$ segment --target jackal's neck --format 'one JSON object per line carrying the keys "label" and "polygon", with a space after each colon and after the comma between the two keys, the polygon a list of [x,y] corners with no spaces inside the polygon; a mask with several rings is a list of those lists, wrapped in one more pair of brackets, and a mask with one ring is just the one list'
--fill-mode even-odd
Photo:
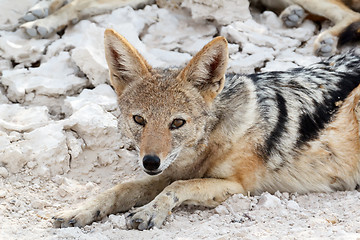
{"label": "jackal's neck", "polygon": [[222,131],[228,135],[226,136],[233,137],[235,133],[237,137],[242,136],[252,127],[259,124],[259,117],[255,87],[251,79],[241,75],[227,75],[225,86],[223,90],[214,102],[215,114],[218,121],[217,125],[221,127]]}

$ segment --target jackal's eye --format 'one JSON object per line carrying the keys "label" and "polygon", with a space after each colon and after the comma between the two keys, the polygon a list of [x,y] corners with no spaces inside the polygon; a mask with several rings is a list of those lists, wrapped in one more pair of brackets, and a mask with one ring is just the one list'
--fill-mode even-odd
{"label": "jackal's eye", "polygon": [[183,126],[186,122],[184,119],[174,119],[171,124],[170,127],[171,130],[176,129],[177,129]]}
{"label": "jackal's eye", "polygon": [[142,126],[145,126],[146,124],[146,120],[142,117],[138,115],[134,115],[133,118],[133,119],[135,122],[136,123]]}

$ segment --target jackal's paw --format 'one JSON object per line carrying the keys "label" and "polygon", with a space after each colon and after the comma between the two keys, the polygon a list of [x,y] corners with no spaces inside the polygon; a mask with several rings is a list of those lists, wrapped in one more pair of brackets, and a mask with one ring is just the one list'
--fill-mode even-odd
{"label": "jackal's paw", "polygon": [[126,216],[126,225],[128,229],[132,229],[145,230],[150,229],[154,227],[160,228],[163,224],[166,218],[170,213],[170,211],[162,211],[154,204],[150,203],[142,207],[136,209]]}
{"label": "jackal's paw", "polygon": [[52,3],[51,1],[47,0],[43,0],[41,1],[40,1],[28,10],[25,14],[20,20],[20,22],[26,22],[35,21],[33,20],[44,18],[49,15],[49,10]]}
{"label": "jackal's paw", "polygon": [[337,39],[335,36],[328,34],[320,34],[317,38],[314,43],[314,51],[316,55],[321,56],[327,57],[333,55],[336,51],[337,47]]}
{"label": "jackal's paw", "polygon": [[20,26],[30,37],[43,38],[49,37],[49,36],[55,32],[55,28],[50,26],[48,26],[46,19],[39,19],[34,21],[25,23]]}
{"label": "jackal's paw", "polygon": [[53,225],[56,228],[77,227],[82,227],[91,223],[99,219],[100,214],[100,210],[90,210],[82,208],[77,208],[79,209],[65,211],[61,212],[52,218],[54,220]]}
{"label": "jackal's paw", "polygon": [[283,11],[280,15],[280,17],[286,26],[290,28],[291,27],[298,27],[303,21],[306,16],[304,9],[298,5],[292,5],[283,10]]}
{"label": "jackal's paw", "polygon": [[41,19],[46,17],[50,14],[63,6],[69,2],[66,0],[41,0],[27,11],[24,16],[20,18],[20,22],[28,22],[33,21],[37,19]]}

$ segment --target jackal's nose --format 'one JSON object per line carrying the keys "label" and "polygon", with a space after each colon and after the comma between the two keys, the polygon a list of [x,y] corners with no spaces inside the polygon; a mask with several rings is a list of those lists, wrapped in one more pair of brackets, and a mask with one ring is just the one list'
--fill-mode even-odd
{"label": "jackal's nose", "polygon": [[143,165],[145,169],[149,171],[153,171],[158,169],[160,165],[160,158],[158,156],[154,155],[145,155],[143,159]]}

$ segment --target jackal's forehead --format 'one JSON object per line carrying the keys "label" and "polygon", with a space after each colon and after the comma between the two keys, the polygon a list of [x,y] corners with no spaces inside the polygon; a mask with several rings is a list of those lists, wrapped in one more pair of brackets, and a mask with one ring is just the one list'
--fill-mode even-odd
{"label": "jackal's forehead", "polygon": [[172,115],[180,112],[187,113],[197,111],[197,109],[202,100],[200,95],[189,83],[178,81],[176,78],[178,72],[174,71],[171,72],[167,71],[162,72],[157,72],[151,78],[142,80],[134,83],[131,87],[129,87],[119,99],[120,108],[130,112],[135,111],[157,114],[160,112],[164,115]]}

